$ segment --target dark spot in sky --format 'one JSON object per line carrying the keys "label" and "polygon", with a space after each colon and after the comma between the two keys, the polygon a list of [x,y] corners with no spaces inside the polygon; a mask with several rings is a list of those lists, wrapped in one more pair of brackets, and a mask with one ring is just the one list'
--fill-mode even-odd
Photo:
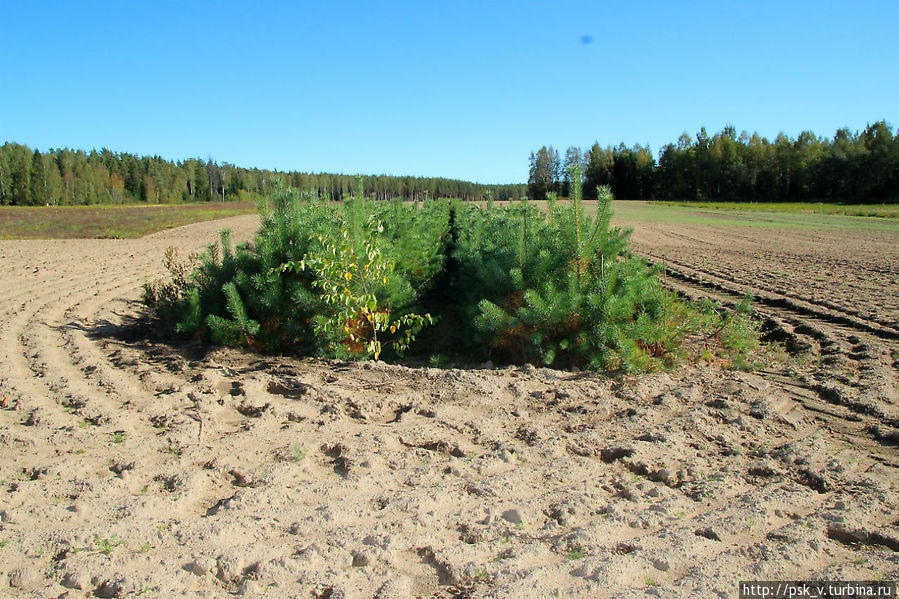
{"label": "dark spot in sky", "polygon": [[580,42],[585,45],[592,43],[592,36],[590,35],[582,35],[580,38]]}

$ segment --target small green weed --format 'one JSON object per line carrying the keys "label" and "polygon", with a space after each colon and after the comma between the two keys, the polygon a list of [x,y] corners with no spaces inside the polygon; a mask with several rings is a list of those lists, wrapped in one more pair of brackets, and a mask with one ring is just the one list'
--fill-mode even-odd
{"label": "small green weed", "polygon": [[568,552],[567,557],[570,560],[576,560],[584,558],[587,555],[584,549],[580,547],[575,547],[577,548],[572,549]]}
{"label": "small green weed", "polygon": [[107,556],[111,555],[115,548],[125,543],[118,539],[115,534],[107,538],[106,537],[102,538],[96,535],[94,539],[94,544],[98,551]]}
{"label": "small green weed", "polygon": [[119,431],[114,433],[113,440],[114,443],[119,444],[123,443],[127,438],[127,434],[121,431]]}

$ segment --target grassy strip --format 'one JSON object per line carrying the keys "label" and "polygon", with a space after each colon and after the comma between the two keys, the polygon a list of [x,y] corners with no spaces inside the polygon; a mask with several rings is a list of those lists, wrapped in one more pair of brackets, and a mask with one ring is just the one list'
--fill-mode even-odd
{"label": "grassy strip", "polygon": [[[899,232],[899,206],[887,205],[860,205],[856,206],[815,204],[736,203],[668,202],[625,200],[614,200],[613,205],[613,223],[620,226],[634,227],[641,223],[656,223],[775,229],[834,230],[851,230]],[[813,212],[814,207],[830,206],[821,210],[855,210],[860,213],[869,208],[883,210],[881,218],[838,213]],[[597,203],[593,201],[582,201],[585,213],[592,216],[597,214]],[[529,204],[546,211],[547,201],[536,201]],[[498,206],[514,206],[517,202],[494,202]],[[723,206],[721,211],[703,206]],[[567,199],[560,199],[558,205],[567,205]],[[790,212],[788,206],[795,206],[796,212]],[[897,216],[887,216],[892,210]],[[745,206],[753,207],[746,210],[741,210]]]}
{"label": "grassy strip", "polygon": [[123,205],[44,207],[24,207],[14,206],[0,207],[0,239],[125,238],[135,238],[162,230],[198,222],[254,213],[256,209],[253,203],[205,203],[201,204],[160,205]]}
{"label": "grassy strip", "polygon": [[794,202],[788,203],[762,202],[692,202],[658,201],[650,204],[666,206],[675,206],[695,209],[750,212],[760,212],[794,214],[819,214],[885,218],[899,218],[899,204],[860,204],[856,205],[844,204]]}
{"label": "grassy strip", "polygon": [[[641,223],[657,223],[695,225],[706,225],[718,227],[736,227],[795,230],[834,231],[843,230],[899,232],[899,218],[878,218],[833,214],[802,212],[792,213],[786,211],[741,210],[737,209],[719,210],[698,207],[688,204],[630,201],[616,201],[614,205],[616,224],[623,224],[633,227]],[[766,208],[776,204],[760,204]]]}

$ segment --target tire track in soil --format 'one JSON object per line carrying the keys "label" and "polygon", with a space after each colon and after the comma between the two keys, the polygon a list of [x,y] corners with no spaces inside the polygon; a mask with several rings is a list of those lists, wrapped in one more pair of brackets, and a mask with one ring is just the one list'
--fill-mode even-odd
{"label": "tire track in soil", "polygon": [[896,231],[859,229],[854,226],[824,230],[764,228],[749,230],[742,226],[726,225],[676,225],[655,223],[629,222],[634,228],[634,246],[659,258],[673,258],[688,266],[738,282],[825,306],[832,311],[879,323],[895,330],[899,328],[899,304],[895,299],[899,276],[895,237]]}
{"label": "tire track in soil", "polygon": [[[731,306],[748,294],[752,296],[754,312],[764,323],[766,339],[782,342],[790,354],[812,356],[821,364],[797,382],[794,376],[780,378],[795,388],[813,392],[813,396],[800,394],[807,406],[821,414],[840,420],[863,422],[869,433],[894,440],[899,421],[896,391],[899,386],[895,358],[899,330],[880,320],[862,318],[830,303],[822,304],[782,290],[775,292],[768,286],[759,287],[721,275],[722,267],[713,270],[660,255],[641,245],[640,254],[663,268],[663,285],[690,299],[709,298]],[[657,235],[686,239],[698,243],[693,237],[669,231],[653,231]],[[822,403],[846,408],[836,413],[816,405]]]}
{"label": "tire track in soil", "polygon": [[[130,467],[115,462],[117,444],[140,428],[141,418],[128,413],[133,407],[152,403],[146,397],[147,390],[98,348],[93,338],[92,319],[98,312],[108,310],[118,298],[138,295],[146,272],[159,272],[158,257],[164,246],[156,247],[135,265],[132,246],[148,245],[132,241],[123,253],[116,252],[116,243],[83,242],[85,251],[66,254],[58,252],[60,244],[71,248],[72,242],[51,243],[47,253],[55,257],[55,273],[46,259],[34,268],[18,269],[4,279],[4,289],[9,290],[0,299],[6,309],[0,332],[0,361],[5,365],[0,383],[5,410],[1,413],[4,430],[15,431],[16,425],[29,427],[30,435],[3,435],[4,444],[29,446],[29,454],[13,458],[18,468],[36,481],[52,470],[59,479],[64,469],[46,463],[58,462],[61,449],[70,455],[76,447],[78,454],[105,453],[114,457],[110,469],[119,474]],[[96,474],[96,467],[66,471],[73,479],[64,491],[70,498],[79,496],[77,476]],[[29,249],[35,245],[26,242],[15,252],[29,260],[42,260],[32,256]],[[9,501],[5,508],[21,508],[27,501]],[[152,448],[155,438],[144,439]],[[126,306],[125,314],[134,311]],[[143,428],[152,430],[149,422]]]}
{"label": "tire track in soil", "polygon": [[[0,335],[3,351],[4,375],[0,380],[0,384],[4,384],[4,392],[24,402],[23,406],[47,408],[54,404],[47,401],[47,394],[52,392],[44,378],[44,365],[38,364],[34,358],[35,349],[29,346],[28,332],[30,327],[49,326],[45,323],[35,321],[50,304],[57,304],[67,299],[64,286],[49,287],[42,282],[39,287],[23,286],[25,295],[31,295],[31,299],[23,302],[17,310],[9,312]],[[82,285],[92,278],[83,277],[70,281],[76,285]]]}
{"label": "tire track in soil", "polygon": [[[76,338],[75,331],[84,326],[70,319],[80,307],[105,305],[122,294],[131,294],[138,288],[133,285],[105,284],[90,275],[74,279],[62,279],[50,284],[41,281],[39,294],[26,286],[26,293],[30,293],[39,303],[42,299],[53,298],[23,311],[12,327],[8,328],[5,337],[19,339],[28,368],[39,378],[53,380],[47,384],[49,393],[58,401],[68,399],[75,395],[86,396],[99,394],[105,396],[123,392],[111,383],[111,373],[102,361],[88,361],[84,367],[76,368],[87,360],[75,351]],[[141,267],[120,273],[120,277],[135,278],[144,271]],[[86,310],[84,319],[89,319],[94,313]],[[117,402],[106,407],[116,408],[121,404]]]}
{"label": "tire track in soil", "polygon": [[739,295],[752,294],[756,300],[775,308],[783,308],[789,312],[868,333],[884,339],[899,339],[899,329],[887,321],[875,318],[864,318],[860,313],[832,303],[819,301],[797,294],[786,293],[780,288],[741,279],[724,269],[713,271],[704,266],[699,267],[648,252],[642,252],[650,261],[661,264],[674,276],[686,282],[723,291],[731,295]]}

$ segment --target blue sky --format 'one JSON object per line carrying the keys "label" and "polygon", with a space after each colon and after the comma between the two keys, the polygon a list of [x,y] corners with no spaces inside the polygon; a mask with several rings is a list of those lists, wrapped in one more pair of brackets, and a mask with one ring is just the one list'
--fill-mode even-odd
{"label": "blue sky", "polygon": [[806,128],[829,138],[842,125],[855,131],[880,118],[899,126],[899,2],[511,2],[148,2],[3,2],[0,23],[0,141],[14,141],[44,150],[52,147],[101,148],[181,159],[200,156],[248,167],[351,173],[441,176],[491,183],[526,182],[529,152],[550,143],[562,152],[569,146],[649,144],[656,155],[660,146],[705,126],[711,134],[727,124],[774,138],[781,130],[793,137]]}

